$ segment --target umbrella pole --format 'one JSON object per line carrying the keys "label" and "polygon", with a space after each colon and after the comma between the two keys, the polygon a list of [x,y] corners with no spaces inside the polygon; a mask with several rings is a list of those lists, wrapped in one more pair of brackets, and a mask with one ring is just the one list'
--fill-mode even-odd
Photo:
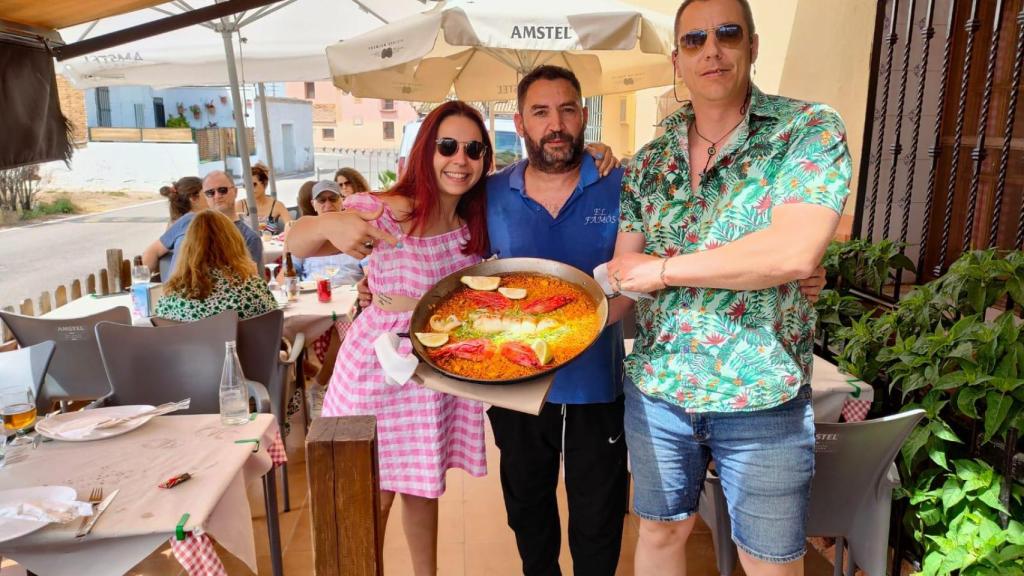
{"label": "umbrella pole", "polygon": [[491,147],[494,154],[497,154],[496,145],[495,120],[495,102],[487,102],[488,111],[489,127],[491,142]]}
{"label": "umbrella pole", "polygon": [[272,152],[270,127],[268,118],[267,101],[265,91],[265,86],[262,81],[257,84],[258,90],[258,94],[261,104],[261,115],[265,152],[269,170],[269,176],[270,184],[269,188],[272,198],[277,199],[276,175]]}
{"label": "umbrella pole", "polygon": [[[250,208],[249,213],[249,222],[252,230],[258,231],[258,206],[255,200],[252,183],[251,166],[249,160],[249,152],[244,118],[245,110],[241,96],[230,30],[224,28],[221,32],[223,38],[234,111],[236,130],[236,143],[242,167],[242,174],[246,192],[247,204]],[[258,272],[263,275],[263,264],[261,260],[257,264]]]}

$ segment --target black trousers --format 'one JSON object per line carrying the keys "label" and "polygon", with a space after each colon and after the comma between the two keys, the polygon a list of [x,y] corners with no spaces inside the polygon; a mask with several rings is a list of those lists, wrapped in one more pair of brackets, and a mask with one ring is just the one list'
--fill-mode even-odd
{"label": "black trousers", "polygon": [[496,407],[489,408],[488,414],[500,453],[500,475],[509,526],[515,533],[524,574],[528,576],[557,576],[561,574],[558,562],[561,533],[556,494],[561,455],[564,459],[565,477],[569,516],[568,533],[575,574],[582,576],[614,576],[620,553],[624,516],[627,509],[627,453],[623,431],[624,401],[622,397],[611,403],[579,405],[546,404],[539,417]]}

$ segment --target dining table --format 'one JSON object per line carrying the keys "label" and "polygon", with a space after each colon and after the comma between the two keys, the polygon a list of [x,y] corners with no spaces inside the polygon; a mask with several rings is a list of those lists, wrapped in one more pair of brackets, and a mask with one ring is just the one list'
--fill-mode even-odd
{"label": "dining table", "polygon": [[[86,501],[93,490],[100,488],[107,494],[119,490],[88,536],[76,537],[77,520],[64,524],[50,524],[29,534],[0,543],[0,555],[11,558],[30,571],[42,575],[95,576],[124,573],[167,542],[182,567],[190,576],[219,576],[227,573],[214,547],[213,540],[257,572],[252,516],[245,486],[262,477],[267,515],[272,565],[276,576],[282,574],[274,466],[287,462],[277,423],[271,414],[258,414],[242,425],[223,425],[218,414],[159,416],[126,433],[104,439],[82,442],[52,440],[23,448],[17,459],[10,458],[0,472],[0,489],[64,485],[75,490],[79,500]],[[192,478],[169,489],[157,485],[186,471]]]}
{"label": "dining table", "polygon": [[[356,315],[358,294],[354,285],[341,285],[333,288],[330,301],[320,302],[315,289],[301,290],[295,301],[280,304],[284,314],[283,335],[293,342],[298,333],[303,333],[310,338],[315,338],[340,321],[349,323]],[[128,292],[109,295],[88,294],[41,315],[42,318],[59,319],[80,318],[122,306],[131,309],[131,300]],[[141,317],[133,317],[133,325],[151,326],[150,319]]]}
{"label": "dining table", "polygon": [[275,238],[269,239],[261,239],[263,248],[263,255],[262,259],[264,264],[272,263],[282,258],[285,246],[282,240]]}

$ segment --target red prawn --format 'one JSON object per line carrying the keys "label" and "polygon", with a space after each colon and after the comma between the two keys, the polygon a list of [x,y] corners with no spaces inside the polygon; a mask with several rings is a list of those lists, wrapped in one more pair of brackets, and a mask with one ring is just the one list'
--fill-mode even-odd
{"label": "red prawn", "polygon": [[455,358],[473,361],[481,361],[490,358],[494,352],[493,344],[489,340],[480,338],[460,342],[456,342],[448,344],[429,353],[432,359],[437,360]]}
{"label": "red prawn", "polygon": [[563,295],[553,295],[537,299],[522,307],[522,311],[529,314],[538,314],[550,312],[577,300],[575,296]]}
{"label": "red prawn", "polygon": [[541,368],[542,366],[534,350],[521,342],[510,341],[502,344],[500,348],[500,352],[505,358],[514,363],[523,366],[533,368]]}

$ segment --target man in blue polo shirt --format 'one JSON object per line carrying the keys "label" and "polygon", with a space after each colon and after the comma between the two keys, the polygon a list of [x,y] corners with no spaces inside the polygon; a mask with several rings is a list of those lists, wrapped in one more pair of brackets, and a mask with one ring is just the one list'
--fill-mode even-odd
{"label": "man in blue polo shirt", "polygon": [[[569,514],[569,543],[576,575],[614,575],[618,563],[627,495],[626,445],[623,436],[623,338],[620,324],[607,327],[597,342],[582,356],[558,371],[547,403],[538,417],[493,406],[488,412],[500,457],[500,475],[509,525],[515,533],[525,576],[559,575],[560,523],[556,497],[560,460],[564,461]],[[618,223],[621,168],[601,177],[591,155],[583,153],[587,111],[582,107],[580,85],[572,71],[553,66],[538,67],[519,82],[516,126],[527,142],[528,158],[488,178],[487,218],[491,248],[498,257],[539,257],[567,263],[588,273],[613,256]]]}

